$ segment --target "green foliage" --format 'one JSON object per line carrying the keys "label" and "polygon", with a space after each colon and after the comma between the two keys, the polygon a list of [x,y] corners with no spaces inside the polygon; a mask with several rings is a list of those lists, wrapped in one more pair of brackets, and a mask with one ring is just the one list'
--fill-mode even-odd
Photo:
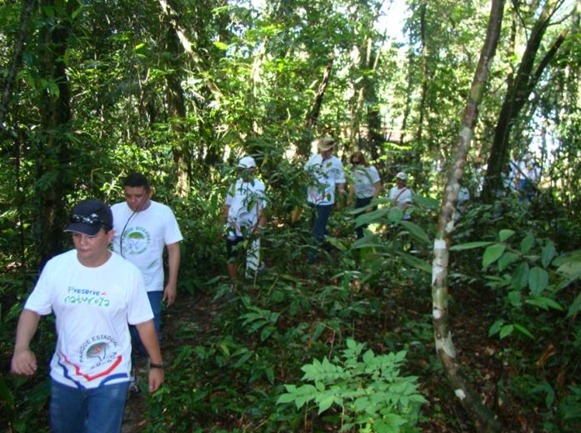
{"label": "green foliage", "polygon": [[350,431],[356,427],[361,432],[407,432],[418,431],[415,427],[418,420],[419,406],[426,401],[417,390],[416,377],[401,375],[400,370],[406,355],[405,351],[383,355],[375,355],[372,350],[363,351],[365,345],[357,343],[352,339],[346,339],[346,346],[341,355],[334,358],[332,362],[325,358],[321,361],[316,359],[310,364],[304,365],[301,369],[304,373],[302,380],[309,383],[302,385],[285,385],[286,392],[277,399],[277,404],[294,404],[298,410],[312,402],[320,415],[336,406],[339,408],[338,414],[330,415],[337,418],[341,426],[340,431]]}
{"label": "green foliage", "polygon": [[[499,296],[500,302],[497,318],[489,329],[489,335],[505,339],[526,339],[527,351],[507,348],[504,353],[510,363],[522,365],[520,374],[511,379],[511,389],[514,395],[525,400],[531,399],[536,404],[544,404],[547,429],[573,432],[577,418],[564,419],[561,411],[567,411],[572,401],[579,402],[578,390],[570,387],[566,390],[556,383],[557,379],[538,374],[528,366],[533,365],[540,367],[558,366],[560,371],[576,364],[580,361],[578,349],[581,328],[574,317],[580,308],[579,279],[581,275],[581,254],[580,250],[560,254],[552,240],[539,238],[531,231],[520,233],[514,230],[501,229],[495,242],[474,242],[452,246],[451,251],[465,251],[483,247],[482,266],[488,286]],[[560,345],[560,351],[556,357],[553,349]],[[544,402],[539,398],[544,395]]]}

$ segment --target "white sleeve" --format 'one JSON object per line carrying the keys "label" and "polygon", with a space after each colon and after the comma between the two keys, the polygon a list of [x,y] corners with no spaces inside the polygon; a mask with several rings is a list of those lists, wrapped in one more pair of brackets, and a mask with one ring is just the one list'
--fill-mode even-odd
{"label": "white sleeve", "polygon": [[49,261],[45,266],[32,292],[29,296],[25,304],[24,308],[35,312],[41,315],[49,315],[52,311],[52,306],[51,285],[50,281],[53,280],[51,276],[53,272],[54,262]]}
{"label": "white sleeve", "polygon": [[182,241],[183,239],[177,220],[172,210],[168,206],[168,212],[166,220],[164,241],[166,245],[167,245]]}

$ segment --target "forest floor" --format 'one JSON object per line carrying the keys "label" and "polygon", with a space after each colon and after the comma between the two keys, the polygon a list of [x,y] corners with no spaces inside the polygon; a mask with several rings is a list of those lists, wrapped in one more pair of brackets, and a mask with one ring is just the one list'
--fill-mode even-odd
{"label": "forest floor", "polygon": [[[482,310],[488,305],[485,295],[464,288],[451,295],[451,324],[459,362],[470,374],[469,378],[488,407],[493,407],[502,418],[511,419],[512,426],[505,425],[503,432],[526,432],[533,431],[526,427],[526,420],[519,418],[519,407],[515,404],[498,407],[498,394],[497,385],[505,374],[499,354],[502,349],[496,340],[489,338],[487,334],[492,321],[492,315]],[[422,408],[423,419],[420,426],[423,432],[436,433],[454,433],[475,431],[471,422],[459,402],[451,391],[433,350],[428,346],[434,342],[422,342],[424,355],[412,357],[412,373],[419,377],[420,390],[428,401]],[[188,344],[193,345],[200,344],[213,329],[212,322],[220,305],[208,295],[202,294],[195,297],[182,295],[174,305],[165,312],[163,351],[170,358],[172,351],[177,352],[182,345]],[[396,309],[384,326],[392,327],[394,332],[398,332],[399,327],[405,327],[405,323],[398,323],[397,317],[415,318],[427,329],[431,324],[431,299],[420,299],[416,296],[407,296],[403,293],[394,293]],[[143,431],[148,409],[148,394],[138,394],[130,397],[127,403],[125,418],[122,433],[137,433]],[[195,322],[196,333],[192,341],[176,340],[171,337],[180,333],[174,330],[188,322]],[[369,332],[377,332],[377,323],[370,327]]]}

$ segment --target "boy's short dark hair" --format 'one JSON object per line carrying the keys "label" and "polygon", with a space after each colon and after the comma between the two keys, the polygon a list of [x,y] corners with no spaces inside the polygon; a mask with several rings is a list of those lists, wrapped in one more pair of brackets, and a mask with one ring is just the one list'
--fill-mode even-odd
{"label": "boy's short dark hair", "polygon": [[135,172],[130,174],[124,179],[123,184],[124,187],[142,187],[149,192],[150,189],[150,185],[148,180],[143,174],[138,172]]}

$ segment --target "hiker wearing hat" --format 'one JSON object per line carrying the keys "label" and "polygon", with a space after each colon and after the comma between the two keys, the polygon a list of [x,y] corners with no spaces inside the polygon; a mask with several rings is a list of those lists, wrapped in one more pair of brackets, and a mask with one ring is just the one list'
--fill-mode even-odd
{"label": "hiker wearing hat", "polygon": [[31,376],[37,371],[37,360],[29,345],[36,331],[41,316],[53,313],[56,319],[57,343],[50,365],[51,390],[50,413],[51,431],[56,433],[71,432],[98,432],[115,433],[120,432],[130,376],[131,362],[131,340],[128,324],[135,325],[150,357],[149,392],[157,391],[164,380],[163,363],[153,321],[153,316],[139,269],[108,248],[113,236],[113,217],[109,207],[99,200],[84,200],[75,206],[65,231],[72,234],[74,249],[59,255],[48,261],[25,305],[18,322],[14,352],[11,364],[12,374]]}
{"label": "hiker wearing hat", "polygon": [[[332,209],[336,202],[336,189],[341,196],[346,195],[345,184],[346,182],[343,165],[339,158],[332,154],[337,142],[331,137],[323,137],[314,141],[317,147],[319,153],[312,156],[307,162],[304,167],[310,176],[310,181],[307,190],[307,200],[314,211],[312,221],[312,235],[319,246],[324,240],[325,235],[327,234],[326,227]],[[312,253],[308,259],[314,260],[315,255]]]}
{"label": "hiker wearing hat", "polygon": [[391,188],[389,192],[389,198],[392,206],[400,208],[403,212],[402,220],[411,220],[410,205],[412,202],[413,192],[407,185],[407,174],[404,172],[400,172],[395,175],[396,185]]}
{"label": "hiker wearing hat", "polygon": [[223,217],[226,224],[226,242],[228,259],[227,267],[232,289],[236,288],[238,277],[238,266],[236,258],[239,249],[245,251],[246,277],[254,277],[262,264],[260,260],[260,230],[266,223],[266,215],[264,211],[267,204],[265,184],[256,177],[256,161],[250,156],[242,157],[237,165],[238,178],[228,191],[223,209]]}

